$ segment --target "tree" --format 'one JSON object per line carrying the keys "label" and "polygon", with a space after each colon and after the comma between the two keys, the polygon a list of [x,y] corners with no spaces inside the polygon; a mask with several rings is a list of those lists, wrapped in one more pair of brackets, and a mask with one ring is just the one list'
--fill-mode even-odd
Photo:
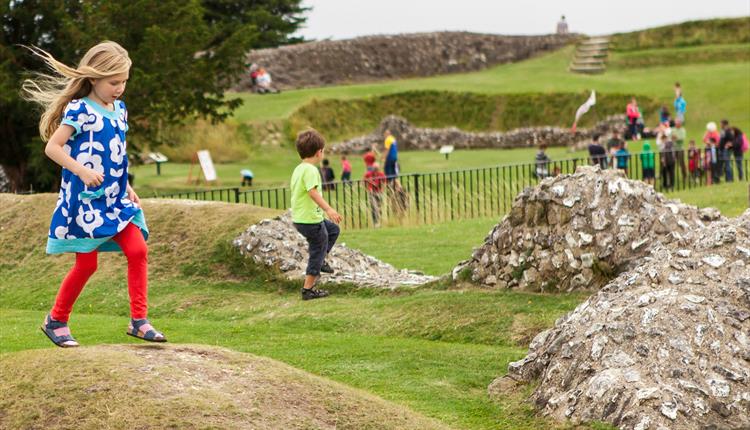
{"label": "tree", "polygon": [[19,87],[28,70],[39,70],[44,66],[20,45],[37,45],[68,65],[75,65],[88,48],[103,40],[115,40],[128,50],[133,63],[124,100],[128,106],[130,126],[128,145],[131,152],[153,143],[172,143],[162,141],[163,128],[199,117],[217,121],[225,120],[241,103],[240,98],[226,98],[224,91],[243,71],[246,53],[249,49],[293,42],[296,38],[290,37],[304,21],[301,0],[263,0],[259,1],[197,0],[14,0],[0,4],[0,90],[0,163],[8,170],[13,181],[21,188],[52,189],[57,177],[57,169],[44,158],[37,130],[38,110],[20,98]]}

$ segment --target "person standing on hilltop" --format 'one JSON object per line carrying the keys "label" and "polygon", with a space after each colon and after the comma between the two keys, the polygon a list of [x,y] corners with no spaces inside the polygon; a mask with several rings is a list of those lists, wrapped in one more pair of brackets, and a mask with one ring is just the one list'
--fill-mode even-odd
{"label": "person standing on hilltop", "polygon": [[680,121],[684,126],[685,122],[685,117],[686,107],[687,103],[683,96],[680,84],[679,82],[675,82],[675,98],[674,102],[675,114],[675,119]]}
{"label": "person standing on hilltop", "polygon": [[562,15],[560,21],[557,23],[556,32],[559,35],[566,35],[569,33],[568,26],[566,19],[564,15]]}

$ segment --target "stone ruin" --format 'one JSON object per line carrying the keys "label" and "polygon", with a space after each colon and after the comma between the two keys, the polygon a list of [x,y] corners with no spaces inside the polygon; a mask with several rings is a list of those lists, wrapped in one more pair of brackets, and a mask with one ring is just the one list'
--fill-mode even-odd
{"label": "stone ruin", "polygon": [[654,243],[631,270],[621,274],[597,293],[532,340],[526,358],[509,364],[509,374],[498,379],[489,387],[490,393],[499,393],[519,382],[540,381],[530,399],[542,413],[559,420],[569,419],[575,422],[601,420],[609,422],[623,429],[645,430],[688,429],[750,429],[750,262],[750,213],[749,209],[740,218],[719,221],[705,227],[682,232],[666,241]]}
{"label": "stone ruin", "polygon": [[503,132],[466,132],[454,127],[436,129],[415,127],[402,117],[393,114],[384,118],[376,130],[371,134],[355,138],[333,145],[330,151],[336,153],[363,153],[374,145],[382,144],[384,130],[389,129],[398,140],[399,149],[412,150],[436,150],[445,145],[451,145],[458,149],[496,148],[501,149],[535,147],[543,143],[549,146],[577,147],[590,142],[593,134],[608,135],[614,131],[623,132],[626,120],[624,115],[612,115],[588,129],[579,129],[573,134],[569,128],[547,126],[525,127]]}
{"label": "stone ruin", "polygon": [[[232,242],[241,254],[258,264],[279,270],[288,279],[299,280],[304,278],[308,256],[306,239],[294,229],[289,212],[273,219],[266,219],[250,227]],[[393,288],[401,286],[417,286],[436,280],[436,277],[425,275],[420,272],[403,269],[399,270],[390,265],[339,242],[333,248],[326,260],[334,270],[334,274],[321,273],[321,283],[347,283],[370,287]]]}
{"label": "stone ruin", "polygon": [[538,186],[526,188],[516,198],[510,211],[486,238],[484,244],[473,252],[472,258],[461,263],[452,271],[454,279],[460,277],[462,272],[469,271],[472,281],[484,286],[498,288],[518,288],[531,291],[564,292],[581,289],[597,290],[621,272],[634,268],[650,253],[650,246],[656,242],[669,243],[681,241],[686,234],[722,217],[714,208],[699,209],[666,198],[644,182],[627,179],[622,172],[615,170],[602,170],[598,167],[580,166],[575,174],[546,178]]}
{"label": "stone ruin", "polygon": [[[344,40],[325,40],[251,51],[247,56],[247,64],[256,63],[264,67],[270,72],[275,86],[284,89],[315,87],[345,83],[366,82],[480,70],[494,65],[523,60],[535,54],[559,48],[576,39],[576,35],[511,36],[462,32],[435,32],[407,34],[367,36]],[[234,90],[245,91],[250,88],[249,73],[245,72],[239,79]]]}

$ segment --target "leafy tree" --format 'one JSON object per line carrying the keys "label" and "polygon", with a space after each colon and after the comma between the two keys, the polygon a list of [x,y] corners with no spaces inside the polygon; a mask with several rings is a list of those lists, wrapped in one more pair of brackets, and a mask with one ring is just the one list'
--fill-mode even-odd
{"label": "leafy tree", "polygon": [[272,46],[297,41],[292,35],[304,21],[305,8],[300,6],[301,0],[230,1],[226,0],[12,0],[0,4],[0,141],[0,161],[20,188],[52,189],[58,176],[56,167],[44,157],[37,130],[38,109],[21,99],[19,87],[28,70],[39,70],[44,66],[20,45],[37,45],[68,65],[75,65],[88,48],[103,40],[115,40],[128,50],[133,63],[127,90],[124,96],[129,112],[130,128],[128,143],[131,152],[151,143],[172,143],[163,140],[164,129],[199,117],[221,122],[242,103],[240,99],[225,97],[224,90],[242,73],[247,51],[253,48]]}

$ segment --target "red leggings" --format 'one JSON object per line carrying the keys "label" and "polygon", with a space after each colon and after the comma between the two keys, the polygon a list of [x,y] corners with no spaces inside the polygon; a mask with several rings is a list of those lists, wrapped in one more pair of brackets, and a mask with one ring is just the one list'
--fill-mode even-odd
{"label": "red leggings", "polygon": [[[124,230],[114,236],[112,240],[120,246],[128,261],[128,290],[130,298],[131,315],[133,319],[147,318],[147,294],[148,286],[147,281],[148,249],[141,231],[136,225],[129,223]],[[57,295],[55,303],[51,313],[52,318],[67,323],[74,304],[89,278],[97,269],[97,250],[87,253],[76,253],[76,263],[64,279]]]}

